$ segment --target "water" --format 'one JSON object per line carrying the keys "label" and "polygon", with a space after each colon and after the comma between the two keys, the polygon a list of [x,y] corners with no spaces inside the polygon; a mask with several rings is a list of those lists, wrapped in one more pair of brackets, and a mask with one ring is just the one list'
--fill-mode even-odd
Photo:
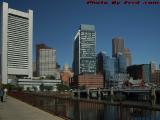
{"label": "water", "polygon": [[41,108],[44,109],[50,112],[59,116],[63,116],[72,120],[160,120],[160,111],[156,111],[143,108],[139,108],[131,106],[123,106],[111,105],[97,102],[93,102],[82,100],[60,99],[62,98],[52,98],[48,99],[48,98],[41,97],[39,100],[42,102],[38,105],[43,107]]}
{"label": "water", "polygon": [[12,93],[10,95],[39,108],[51,113],[52,114],[62,117],[66,119],[77,120],[160,120],[160,110],[160,106],[156,105],[152,106],[154,109],[151,110],[151,104],[146,102],[142,102],[124,101],[122,104],[113,102],[105,102],[93,100],[76,99],[66,98],[62,98],[55,96],[40,95],[27,93]]}

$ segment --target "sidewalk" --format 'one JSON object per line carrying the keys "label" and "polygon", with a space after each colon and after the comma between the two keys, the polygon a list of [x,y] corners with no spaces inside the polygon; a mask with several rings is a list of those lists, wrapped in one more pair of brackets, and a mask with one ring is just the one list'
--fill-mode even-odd
{"label": "sidewalk", "polygon": [[50,114],[46,112],[32,106],[18,100],[14,98],[8,96],[7,102],[6,102],[1,103],[0,101],[0,120],[63,120],[63,119],[56,116]]}

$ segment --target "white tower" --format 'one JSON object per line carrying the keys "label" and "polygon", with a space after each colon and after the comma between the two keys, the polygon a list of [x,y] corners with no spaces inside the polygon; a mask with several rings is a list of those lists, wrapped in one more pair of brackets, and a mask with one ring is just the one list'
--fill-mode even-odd
{"label": "white tower", "polygon": [[3,84],[5,84],[9,82],[8,80],[10,79],[14,79],[20,77],[32,77],[32,42],[33,22],[33,11],[31,10],[27,11],[29,12],[24,12],[9,8],[8,7],[8,3],[3,2],[0,7],[0,25],[1,23],[0,30],[0,63],[1,61],[0,68],[0,79]]}

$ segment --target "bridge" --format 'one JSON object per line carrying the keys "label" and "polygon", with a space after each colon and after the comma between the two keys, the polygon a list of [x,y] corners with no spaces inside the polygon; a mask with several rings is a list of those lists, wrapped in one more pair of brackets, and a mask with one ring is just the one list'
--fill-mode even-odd
{"label": "bridge", "polygon": [[82,94],[84,95],[85,93],[86,98],[89,98],[96,97],[100,99],[104,97],[105,96],[112,96],[116,94],[131,95],[135,95],[144,96],[146,100],[146,97],[154,96],[155,98],[157,97],[157,93],[160,93],[160,88],[132,88],[120,89],[116,89],[112,88],[110,89],[94,89],[78,90],[73,90],[72,92],[74,97],[75,96],[76,96],[80,98]]}

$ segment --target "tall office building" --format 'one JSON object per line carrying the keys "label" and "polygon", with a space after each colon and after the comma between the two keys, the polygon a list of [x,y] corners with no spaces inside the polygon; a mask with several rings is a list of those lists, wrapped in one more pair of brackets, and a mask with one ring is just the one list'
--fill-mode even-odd
{"label": "tall office building", "polygon": [[116,37],[112,39],[112,55],[113,57],[117,57],[118,53],[123,53],[124,49],[124,42],[123,38],[119,37]]}
{"label": "tall office building", "polygon": [[97,73],[100,73],[105,75],[105,79],[104,77],[105,80],[109,80],[109,77],[114,75],[114,74],[118,72],[119,67],[118,66],[118,60],[115,58],[114,57],[112,58],[109,56],[108,56],[106,52],[102,51],[97,55]]}
{"label": "tall office building", "polygon": [[151,72],[152,73],[154,73],[157,69],[157,67],[156,62],[152,61],[150,62]]}
{"label": "tall office building", "polygon": [[8,7],[8,3],[3,2],[0,6],[1,11],[0,12],[0,38],[0,63],[1,61],[0,68],[0,76],[3,84],[5,84],[9,82],[9,80],[14,79],[25,77],[32,77],[32,39],[33,15],[33,11],[31,10],[27,11],[29,12],[24,12],[17,10],[9,8]]}
{"label": "tall office building", "polygon": [[132,58],[131,53],[129,49],[130,48],[124,48],[124,55],[126,59],[126,66],[130,66],[132,63]]}
{"label": "tall office building", "polygon": [[[155,61],[150,61],[150,65],[151,73],[151,82],[156,82],[154,83],[158,82],[158,78],[159,80],[158,75],[159,71],[157,70],[157,66]],[[156,79],[157,79],[157,80],[156,81]]]}
{"label": "tall office building", "polygon": [[56,77],[57,79],[58,75],[57,77],[56,62],[56,50],[55,50],[52,48],[50,48],[44,44],[37,44],[36,47],[36,65],[37,75],[40,76],[52,76],[52,75]]}
{"label": "tall office building", "polygon": [[118,60],[115,58],[114,57],[112,58],[109,56],[107,56],[107,53],[103,51],[101,51],[97,56],[97,73],[99,73],[103,74],[105,87],[109,87],[111,83],[110,79],[118,72]]}
{"label": "tall office building", "polygon": [[118,73],[126,73],[127,66],[126,65],[126,58],[123,53],[118,53],[117,58],[118,65],[117,63],[118,67],[117,65],[118,71]]}
{"label": "tall office building", "polygon": [[104,74],[106,70],[106,64],[107,60],[106,62],[107,53],[105,51],[101,51],[101,52],[97,54],[97,73]]}
{"label": "tall office building", "polygon": [[73,61],[73,66],[74,74],[77,75],[81,74],[82,73],[96,74],[96,36],[95,27],[94,25],[90,25],[82,24],[79,29],[74,39]]}

